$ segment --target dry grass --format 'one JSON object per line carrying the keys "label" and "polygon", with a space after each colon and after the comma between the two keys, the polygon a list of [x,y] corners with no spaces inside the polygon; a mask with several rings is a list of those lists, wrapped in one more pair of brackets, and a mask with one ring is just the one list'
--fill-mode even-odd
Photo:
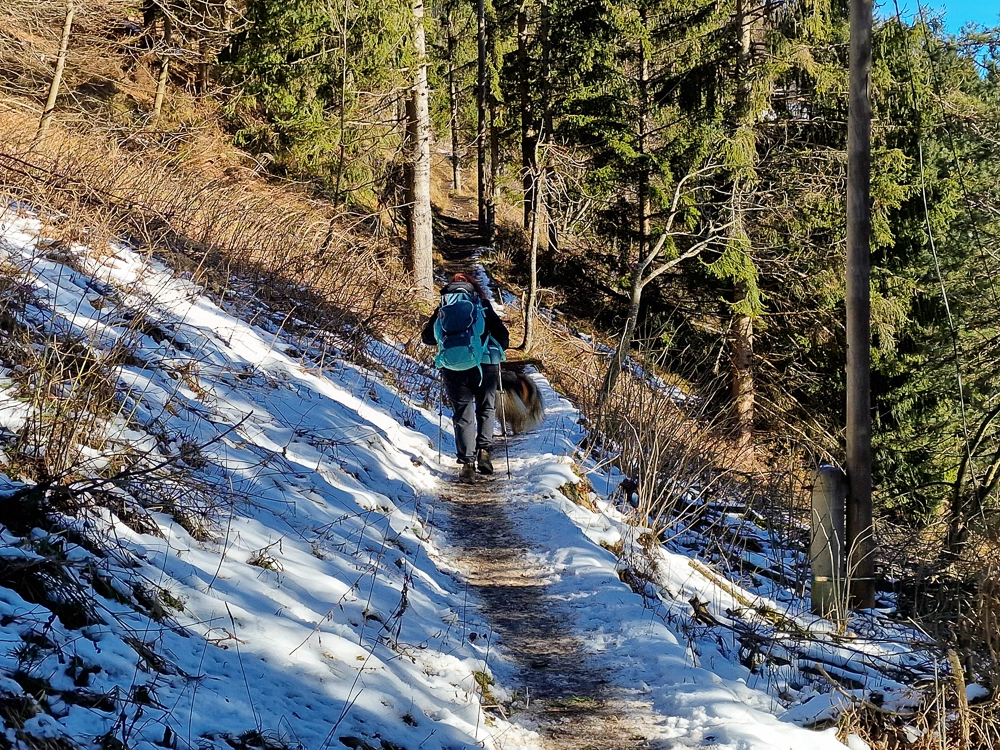
{"label": "dry grass", "polygon": [[[123,245],[157,257],[220,300],[259,313],[262,303],[307,344],[313,338],[366,362],[367,341],[381,335],[412,343],[422,311],[401,262],[401,244],[383,210],[367,213],[334,206],[313,186],[272,178],[260,161],[234,148],[222,122],[220,101],[192,85],[195,56],[176,60],[162,116],[153,121],[151,109],[163,47],[159,27],[143,30],[139,6],[125,0],[87,0],[77,3],[66,68],[53,122],[43,140],[35,138],[66,11],[65,1],[0,2],[0,189],[0,198],[31,212],[43,221],[49,259],[81,271],[81,244],[92,254],[112,256]],[[135,346],[143,335],[168,338],[150,301],[123,289],[113,303],[131,315],[112,349],[55,321],[44,330],[26,324],[26,309],[37,306],[27,270],[7,261],[0,268],[0,365],[23,405],[24,425],[16,436],[4,435],[3,470],[10,476],[38,485],[18,503],[28,509],[24,522],[38,523],[51,508],[72,514],[101,504],[147,534],[157,530],[146,509],[166,512],[199,540],[212,539],[221,512],[244,499],[200,476],[197,445],[166,466],[158,454],[143,455],[110,441],[128,415],[118,388],[122,366],[148,366],[134,357]],[[177,383],[198,392],[198,373],[175,368]],[[112,478],[124,491],[107,490]]]}
{"label": "dry grass", "polygon": [[[158,52],[137,38],[135,6],[118,0],[88,0],[79,4],[56,119],[43,140],[34,140],[66,5],[60,0],[0,4],[0,127],[6,136],[0,147],[0,198],[29,209],[43,221],[50,259],[78,268],[77,242],[90,253],[113,255],[122,244],[156,256],[222,301],[258,307],[261,302],[285,317],[284,325],[307,340],[312,335],[362,360],[369,337],[386,335],[405,341],[414,338],[421,310],[410,293],[397,239],[378,237],[380,217],[333,207],[307,185],[270,179],[252,157],[234,148],[222,128],[218,102],[174,81],[162,117],[152,126],[150,111]],[[33,330],[22,321],[25,307],[35,303],[25,270],[7,262],[0,269],[0,363],[7,367],[28,416],[19,435],[5,438],[4,469],[12,476],[47,487],[74,485],[72,505],[105,504],[146,528],[142,507],[124,508],[120,497],[101,502],[87,488],[117,472],[141,470],[128,484],[145,506],[167,511],[197,538],[211,538],[215,519],[227,501],[220,489],[206,485],[184,493],[182,483],[191,481],[188,462],[144,476],[143,458],[124,449],[106,468],[89,467],[87,456],[116,450],[107,441],[108,428],[125,416],[115,388],[123,365],[146,366],[131,359],[134,343],[143,333],[156,337],[156,313],[132,300],[133,323],[110,352],[98,342],[52,330]],[[195,390],[197,373],[178,373]]]}
{"label": "dry grass", "polygon": [[891,711],[870,703],[857,703],[841,715],[837,728],[839,739],[846,741],[850,734],[865,741],[874,750],[983,750],[1000,746],[1000,703],[995,695],[982,702],[969,705],[964,693],[965,684],[961,677],[955,679],[953,675],[943,674],[935,684],[923,688],[915,705],[900,711]]}
{"label": "dry grass", "polygon": [[[85,0],[76,4],[70,48],[59,101],[60,117],[74,120],[77,126],[85,126],[98,108],[113,102],[119,116],[125,108],[152,102],[156,84],[148,64],[153,62],[152,50],[142,45],[137,33],[141,18],[137,4],[122,0]],[[52,62],[55,58],[66,11],[65,0],[35,0],[29,3],[8,0],[0,3],[0,77],[3,81],[2,90],[7,95],[0,100],[22,114],[32,113],[37,121],[52,74]]]}
{"label": "dry grass", "polygon": [[[269,182],[256,174],[210,127],[188,136],[182,148],[139,147],[55,127],[44,142],[32,146],[33,123],[0,112],[0,125],[9,135],[0,149],[0,190],[4,199],[35,208],[45,225],[49,257],[72,268],[81,263],[73,243],[87,244],[91,252],[113,254],[122,243],[161,257],[173,268],[221,299],[258,310],[260,301],[285,316],[284,326],[305,338],[317,337],[362,360],[369,337],[386,335],[405,341],[416,337],[419,316],[394,246],[376,240],[299,186]],[[10,263],[0,269],[0,364],[6,366],[26,413],[23,430],[4,446],[4,472],[44,488],[39,507],[74,513],[103,504],[145,530],[149,524],[143,508],[167,512],[197,540],[212,540],[219,518],[232,504],[245,501],[193,472],[198,450],[187,451],[167,467],[158,455],[138,455],[128,446],[109,442],[127,415],[117,389],[122,366],[147,366],[134,358],[135,345],[142,334],[157,338],[156,312],[138,297],[126,306],[135,314],[111,349],[80,334],[66,334],[57,323],[43,331],[23,324],[23,312],[34,301],[25,271]],[[125,509],[121,498],[97,491],[113,481],[126,488],[139,504]],[[177,380],[197,392],[198,372],[176,372]],[[91,465],[93,456],[111,457]]]}
{"label": "dry grass", "polygon": [[[726,415],[710,413],[711,394],[697,393],[685,378],[675,373],[686,364],[640,361],[647,378],[623,374],[610,398],[601,404],[599,394],[609,358],[594,343],[614,344],[582,321],[566,321],[543,314],[537,319],[535,339],[529,357],[542,363],[546,375],[557,390],[571,398],[584,414],[590,435],[585,446],[600,464],[612,463],[630,480],[638,497],[637,520],[659,532],[671,523],[694,523],[686,497],[703,494],[722,496],[729,492],[744,498],[747,493],[745,472],[732,470],[747,463],[728,433]],[[751,494],[786,491],[790,484],[783,470],[760,471]],[[521,318],[508,320],[512,343],[523,339],[523,322]]]}
{"label": "dry grass", "polygon": [[[879,548],[890,573],[896,578],[898,608],[902,617],[910,618],[937,643],[949,646],[949,661],[936,684],[923,687],[923,703],[906,718],[888,714],[873,706],[859,706],[842,719],[842,735],[852,731],[868,741],[875,750],[903,747],[924,750],[944,748],[987,748],[1000,746],[1000,565],[1000,545],[992,532],[973,535],[961,559],[943,564],[939,554],[948,528],[944,519],[917,529],[910,525],[895,526],[883,520],[878,527]],[[990,691],[985,700],[971,703],[966,700],[966,682],[974,682]]]}
{"label": "dry grass", "polygon": [[143,147],[102,134],[74,135],[60,128],[33,149],[33,124],[11,113],[0,113],[0,127],[9,135],[0,149],[0,181],[8,197],[44,208],[50,236],[65,242],[82,241],[99,249],[124,241],[167,257],[177,269],[216,293],[225,293],[231,274],[259,282],[276,303],[308,288],[317,309],[323,307],[333,323],[363,325],[372,330],[401,329],[398,322],[413,315],[404,273],[395,247],[364,234],[364,218],[336,212],[299,186],[274,184],[259,177],[245,157],[227,145],[221,133],[209,127],[176,143]]}
{"label": "dry grass", "polygon": [[[212,5],[202,6],[208,15],[191,16],[176,29],[168,49],[164,44],[158,24],[143,30],[142,4],[129,0],[77,0],[64,76],[57,107],[57,118],[79,131],[108,124],[134,131],[144,130],[152,121],[150,110],[155,96],[159,63],[165,54],[172,58],[171,89],[164,105],[168,122],[193,124],[201,120],[194,103],[207,101],[196,95],[199,64],[213,62],[218,49],[226,43],[220,18],[212,14]],[[33,113],[37,123],[51,78],[66,12],[66,0],[0,0],[0,93],[0,103],[22,113]],[[197,5],[188,9],[197,14]]]}

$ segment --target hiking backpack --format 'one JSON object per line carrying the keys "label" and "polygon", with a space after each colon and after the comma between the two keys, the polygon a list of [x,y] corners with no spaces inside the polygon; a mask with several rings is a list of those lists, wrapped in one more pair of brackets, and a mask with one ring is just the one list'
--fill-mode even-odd
{"label": "hiking backpack", "polygon": [[466,370],[481,366],[486,348],[483,339],[485,328],[485,316],[479,296],[473,290],[458,289],[442,293],[437,319],[434,326],[435,339],[438,343],[438,353],[435,359],[435,365],[439,368],[454,370]]}

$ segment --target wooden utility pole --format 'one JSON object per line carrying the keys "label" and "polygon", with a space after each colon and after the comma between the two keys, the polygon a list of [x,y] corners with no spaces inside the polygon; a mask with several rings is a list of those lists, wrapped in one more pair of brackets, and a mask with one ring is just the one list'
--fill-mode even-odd
{"label": "wooden utility pole", "polygon": [[872,479],[870,369],[870,255],[871,209],[870,203],[871,129],[870,79],[872,53],[872,0],[850,0],[850,27],[848,144],[846,321],[847,325],[847,446],[846,466],[848,481],[846,536],[849,554],[849,576],[853,606],[864,608],[874,605],[874,542],[872,532]]}
{"label": "wooden utility pole", "polygon": [[487,169],[487,112],[486,107],[487,93],[486,70],[486,33],[485,0],[478,0],[477,6],[478,40],[477,97],[477,182],[478,204],[478,223],[480,235],[485,238],[488,232],[489,220],[488,194],[486,181]]}

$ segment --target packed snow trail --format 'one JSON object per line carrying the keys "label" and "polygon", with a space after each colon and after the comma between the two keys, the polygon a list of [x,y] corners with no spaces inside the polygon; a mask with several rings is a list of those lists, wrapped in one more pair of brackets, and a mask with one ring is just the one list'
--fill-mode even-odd
{"label": "packed snow trail", "polygon": [[[508,703],[517,713],[515,723],[537,729],[545,739],[545,747],[551,750],[634,750],[657,747],[646,740],[653,718],[648,705],[623,698],[621,688],[610,683],[605,670],[592,662],[581,636],[575,632],[574,602],[551,594],[543,571],[529,557],[540,550],[524,535],[526,525],[517,512],[531,499],[518,475],[505,480],[510,449],[516,465],[527,465],[523,454],[536,448],[529,438],[498,438],[493,452],[497,474],[470,484],[446,481],[442,494],[448,513],[447,527],[450,557],[481,607],[487,622],[516,669],[511,686],[517,697]],[[472,222],[445,216],[441,217],[445,234],[442,251],[447,277],[459,272],[478,274],[483,282],[488,280],[478,262],[477,231]]]}
{"label": "packed snow trail", "polygon": [[[507,666],[491,663],[507,693],[514,726],[533,729],[543,737],[545,750],[629,750],[693,747],[772,747],[755,743],[772,732],[736,727],[749,719],[741,698],[750,697],[766,714],[778,707],[769,697],[755,691],[729,693],[716,676],[694,667],[688,651],[652,610],[618,578],[616,557],[600,546],[621,543],[623,534],[638,533],[634,528],[573,504],[558,489],[580,479],[572,469],[578,443],[585,437],[575,408],[552,389],[542,376],[534,375],[547,407],[547,420],[532,434],[496,439],[493,454],[497,475],[471,484],[455,482],[453,462],[444,461],[445,482],[441,493],[448,513],[442,567],[454,566],[479,604],[479,614],[493,630],[479,637],[496,637]],[[443,239],[446,278],[457,272],[477,274],[484,290],[492,286],[477,258],[485,248],[476,247],[473,223],[444,217],[449,236]],[[504,750],[537,747],[535,738],[513,732],[492,738]],[[658,694],[661,705],[655,709],[651,700]],[[446,455],[452,446],[446,441],[441,450]],[[717,707],[701,705],[722,698]],[[553,515],[551,501],[562,507]]]}
{"label": "packed snow trail", "polygon": [[[782,706],[761,688],[749,687],[750,672],[725,654],[720,634],[689,627],[689,615],[678,615],[665,604],[651,604],[619,579],[620,562],[608,548],[632,545],[642,529],[629,524],[600,495],[591,495],[597,511],[573,503],[559,488],[580,481],[573,458],[576,445],[584,436],[576,409],[537,374],[532,376],[544,395],[548,417],[537,431],[510,439],[511,479],[507,479],[502,437],[493,451],[498,475],[470,485],[457,483],[455,460],[443,457],[438,497],[426,499],[420,513],[430,519],[433,559],[439,569],[449,570],[467,586],[468,604],[476,609],[463,619],[477,619],[489,627],[475,632],[476,645],[487,639],[486,666],[497,681],[484,701],[498,700],[511,725],[490,729],[494,746],[503,750],[617,750],[703,748],[734,750],[841,750],[833,729],[810,731],[777,718]],[[684,556],[662,553],[663,568],[670,576],[674,609],[688,611],[687,596],[707,593],[706,583]],[[451,436],[445,433],[441,455],[451,456]]]}

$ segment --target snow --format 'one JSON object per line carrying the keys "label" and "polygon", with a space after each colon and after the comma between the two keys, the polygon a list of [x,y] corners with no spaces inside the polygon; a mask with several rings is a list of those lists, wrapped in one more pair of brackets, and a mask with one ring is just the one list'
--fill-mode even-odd
{"label": "snow", "polygon": [[[24,694],[15,672],[47,680],[49,711],[28,719],[23,732],[71,738],[85,746],[108,734],[137,750],[153,750],[171,737],[177,748],[228,749],[226,741],[254,731],[295,747],[324,750],[352,737],[425,750],[477,747],[513,749],[542,747],[536,731],[482,710],[475,672],[494,674],[501,696],[519,688],[503,644],[467,634],[490,634],[489,613],[469,605],[464,584],[451,572],[451,541],[438,524],[440,482],[455,472],[447,417],[439,440],[439,414],[423,404],[435,390],[432,371],[407,359],[396,342],[373,342],[367,352],[390,369],[406,369],[409,393],[398,392],[371,371],[329,355],[336,338],[297,339],[249,296],[216,301],[160,263],[123,244],[101,253],[73,245],[71,265],[47,257],[41,222],[22,212],[0,220],[0,257],[25,269],[33,297],[19,313],[21,321],[102,347],[125,346],[133,356],[117,373],[120,410],[102,422],[104,447],[90,447],[93,471],[124,453],[146,468],[174,461],[183,474],[156,468],[128,483],[103,488],[129,506],[149,506],[158,534],[136,532],[109,509],[96,507],[80,523],[126,552],[103,556],[45,533],[31,541],[0,527],[0,559],[40,559],[40,543],[56,544],[81,581],[103,577],[111,586],[90,601],[96,616],[89,625],[71,627],[11,589],[0,588],[0,697]],[[652,741],[738,750],[843,748],[832,729],[803,729],[835,718],[845,695],[805,687],[790,710],[723,645],[717,630],[692,624],[691,596],[706,602],[721,623],[742,603],[677,552],[658,549],[650,596],[636,594],[619,577],[621,562],[605,548],[635,542],[640,532],[604,494],[594,495],[597,513],[572,503],[558,488],[578,481],[579,413],[535,373],[547,405],[548,418],[537,432],[511,441],[509,480],[502,478],[514,527],[529,541],[533,563],[546,574],[552,598],[565,604],[585,651],[624,692],[649,707],[655,718]],[[890,644],[835,649],[831,642],[804,645],[794,658],[820,657],[829,666],[898,657]],[[6,376],[0,383],[0,429],[15,436],[31,413]],[[743,591],[806,631],[818,629],[817,619],[753,592]],[[133,604],[136,590],[159,602],[168,616],[157,621]],[[81,690],[111,698],[113,711],[73,702]],[[25,655],[24,636],[43,637],[52,645]],[[21,486],[0,474],[0,492]]]}

